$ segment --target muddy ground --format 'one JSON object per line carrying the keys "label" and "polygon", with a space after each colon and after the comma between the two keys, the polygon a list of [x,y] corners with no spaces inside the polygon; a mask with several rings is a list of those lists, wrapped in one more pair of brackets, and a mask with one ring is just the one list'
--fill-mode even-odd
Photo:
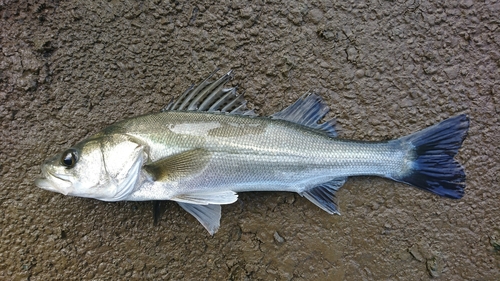
{"label": "muddy ground", "polygon": [[[20,1],[0,0],[0,120],[1,124],[0,169],[0,280],[57,280],[78,279],[113,280],[137,279],[268,280],[423,280],[439,277],[443,280],[500,280],[500,152],[498,147],[500,99],[500,3],[496,1],[412,1],[313,1],[309,5],[291,1],[214,1],[207,3],[196,1]],[[236,70],[233,84],[246,94],[250,106],[263,116],[282,109],[310,89],[321,94],[332,108],[331,115],[337,118],[343,139],[384,140],[400,137],[462,112],[471,116],[471,129],[458,158],[467,170],[467,192],[462,200],[444,199],[405,185],[374,177],[350,178],[338,195],[342,216],[329,215],[298,195],[287,193],[241,193],[239,202],[223,207],[222,227],[212,238],[195,219],[171,201],[160,204],[163,214],[157,226],[153,225],[153,202],[130,202],[108,203],[90,199],[74,198],[41,190],[34,185],[43,159],[120,119],[158,111],[174,97],[178,97],[188,86],[201,80],[216,68]]]}

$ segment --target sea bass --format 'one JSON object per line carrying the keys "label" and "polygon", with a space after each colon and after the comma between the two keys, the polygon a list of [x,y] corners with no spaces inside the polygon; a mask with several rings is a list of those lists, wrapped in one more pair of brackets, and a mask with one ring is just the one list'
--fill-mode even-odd
{"label": "sea bass", "polygon": [[464,114],[450,118],[416,133],[390,141],[372,142],[345,140],[337,137],[334,119],[321,122],[329,109],[316,94],[307,94],[285,109],[268,117],[259,117],[252,111],[247,109],[245,99],[236,93],[236,88],[225,88],[225,84],[233,77],[231,71],[212,83],[209,77],[195,87],[190,87],[176,102],[172,102],[161,112],[136,117],[116,123],[42,163],[42,177],[36,180],[37,187],[67,195],[113,201],[173,200],[198,220],[213,235],[220,226],[221,205],[234,203],[238,197],[237,192],[264,191],[281,191],[296,192],[330,214],[339,214],[336,202],[336,193],[349,176],[378,176],[405,183],[448,198],[462,198],[465,187],[465,171],[454,158],[467,134],[470,119]]}

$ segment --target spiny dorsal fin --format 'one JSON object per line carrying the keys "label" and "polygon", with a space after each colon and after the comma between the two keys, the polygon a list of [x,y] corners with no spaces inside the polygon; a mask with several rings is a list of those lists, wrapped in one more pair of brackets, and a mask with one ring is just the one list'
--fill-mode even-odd
{"label": "spiny dorsal fin", "polygon": [[325,104],[323,102],[322,98],[313,93],[307,93],[300,98],[293,104],[279,112],[272,115],[271,118],[276,119],[284,120],[292,122],[325,132],[329,137],[337,137],[337,133],[335,127],[336,122],[335,119],[331,119],[323,123],[318,123],[329,111],[329,107]]}
{"label": "spiny dorsal fin", "polygon": [[219,70],[217,69],[204,80],[196,86],[192,86],[181,95],[177,101],[169,102],[171,103],[161,111],[168,111],[172,110],[179,111],[193,111],[220,112],[233,114],[254,116],[256,115],[253,111],[246,108],[247,101],[242,96],[236,94],[237,87],[229,88],[224,88],[225,84],[233,78],[233,70],[230,71],[214,82],[209,81],[214,74]]}

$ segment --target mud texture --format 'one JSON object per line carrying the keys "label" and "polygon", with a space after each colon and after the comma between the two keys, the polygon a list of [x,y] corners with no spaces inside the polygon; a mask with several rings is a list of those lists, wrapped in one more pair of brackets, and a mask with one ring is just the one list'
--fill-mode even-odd
{"label": "mud texture", "polygon": [[[439,276],[441,280],[500,280],[500,153],[499,149],[500,73],[500,2],[496,1],[408,1],[312,1],[309,5],[291,1],[215,1],[204,3],[197,1],[0,1],[0,136],[0,280],[60,280],[77,279],[116,280],[159,279],[169,280],[424,280]],[[465,165],[468,177],[466,194],[462,200],[444,199],[405,185],[374,177],[351,178],[338,194],[342,216],[330,216],[296,193],[241,193],[239,202],[223,207],[222,227],[212,238],[196,220],[172,202],[161,203],[162,216],[156,227],[152,221],[153,202],[106,203],[94,200],[68,197],[38,189],[33,182],[39,174],[39,164],[47,157],[122,118],[158,111],[192,84],[198,82],[216,68],[236,70],[234,82],[260,115],[268,115],[285,107],[309,89],[324,96],[342,129],[340,137],[367,140],[385,140],[403,136],[459,113],[470,114],[471,130],[457,158]]]}

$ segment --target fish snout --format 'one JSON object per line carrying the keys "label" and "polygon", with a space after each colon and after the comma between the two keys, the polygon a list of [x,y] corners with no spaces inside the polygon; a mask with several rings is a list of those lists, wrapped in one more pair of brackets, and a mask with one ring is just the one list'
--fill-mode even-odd
{"label": "fish snout", "polygon": [[42,177],[35,180],[35,185],[40,188],[50,191],[60,193],[64,195],[68,195],[71,190],[73,185],[65,175],[59,175],[54,171],[50,168],[53,158],[47,159],[41,167]]}

